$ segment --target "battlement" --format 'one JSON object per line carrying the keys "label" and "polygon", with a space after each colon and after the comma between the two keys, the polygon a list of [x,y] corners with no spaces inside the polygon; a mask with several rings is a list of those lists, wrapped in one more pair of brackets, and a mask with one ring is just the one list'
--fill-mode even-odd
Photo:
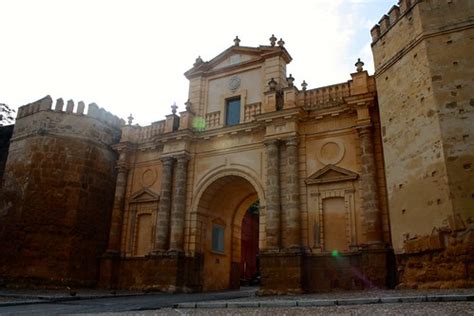
{"label": "battlement", "polygon": [[422,2],[419,0],[399,0],[398,5],[394,5],[380,20],[371,30],[372,44],[376,42],[381,38],[396,24],[419,3]]}
{"label": "battlement", "polygon": [[29,104],[19,107],[16,119],[18,120],[41,111],[48,111],[61,112],[79,116],[83,116],[86,115],[107,124],[117,128],[120,128],[125,125],[125,121],[102,108],[100,108],[94,103],[90,103],[88,106],[87,113],[85,113],[85,104],[83,101],[79,101],[76,107],[73,100],[68,100],[64,108],[64,102],[62,98],[58,98],[54,107],[54,109],[52,108],[53,102],[52,98],[48,95],[48,96]]}

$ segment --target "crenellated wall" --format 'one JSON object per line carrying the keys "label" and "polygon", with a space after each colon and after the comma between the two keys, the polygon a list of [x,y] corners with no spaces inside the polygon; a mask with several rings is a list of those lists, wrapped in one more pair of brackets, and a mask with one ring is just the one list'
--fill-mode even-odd
{"label": "crenellated wall", "polygon": [[[379,102],[393,246],[398,256],[400,282],[405,286],[446,287],[474,285],[473,241],[474,217],[474,113],[473,57],[474,38],[474,2],[465,0],[402,0],[388,12],[371,31],[373,40],[372,47],[376,71],[375,75]],[[455,269],[456,273],[446,272]]]}
{"label": "crenellated wall", "polygon": [[111,146],[120,140],[122,121],[94,104],[89,105],[88,113],[84,114],[85,103],[79,102],[75,111],[73,101],[69,101],[64,111],[62,99],[58,99],[54,110],[51,97],[47,97],[19,108],[6,166],[0,201],[0,281],[5,284],[46,285],[76,285],[89,286],[94,285],[98,277],[98,258],[105,250],[110,222],[110,214],[112,206],[115,182],[115,169],[116,155]]}

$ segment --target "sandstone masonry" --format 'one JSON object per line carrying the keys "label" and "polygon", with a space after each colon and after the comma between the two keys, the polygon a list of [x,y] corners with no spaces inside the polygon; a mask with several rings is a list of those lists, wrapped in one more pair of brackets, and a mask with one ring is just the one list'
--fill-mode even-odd
{"label": "sandstone masonry", "polygon": [[[50,96],[20,108],[12,136],[0,194],[0,280],[5,284],[74,285],[174,292],[212,291],[236,288],[248,281],[243,275],[261,275],[260,295],[392,287],[433,288],[474,286],[474,97],[473,93],[474,3],[468,0],[401,0],[371,31],[376,73],[371,77],[358,59],[354,70],[343,83],[309,89],[305,80],[299,89],[292,75],[287,75],[286,67],[292,60],[283,40],[272,35],[267,46],[247,47],[236,37],[232,46],[206,62],[200,56],[185,74],[189,82],[189,98],[181,112],[175,104],[165,119],[144,127],[124,122],[92,103],[85,115],[85,103],[57,100],[54,109]],[[258,241],[247,242],[243,236],[258,236]]]}
{"label": "sandstone masonry", "polygon": [[393,246],[397,254],[400,281],[402,285],[431,287],[473,285],[474,279],[473,268],[474,176],[474,94],[473,79],[474,62],[471,55],[474,50],[474,3],[470,1],[447,1],[435,0],[425,1],[403,0],[389,11],[372,30],[376,78],[381,121]]}

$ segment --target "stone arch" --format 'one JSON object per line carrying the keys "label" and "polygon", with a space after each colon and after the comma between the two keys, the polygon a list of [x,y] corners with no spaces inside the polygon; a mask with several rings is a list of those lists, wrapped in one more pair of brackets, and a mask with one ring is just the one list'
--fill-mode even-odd
{"label": "stone arch", "polygon": [[219,168],[212,171],[207,174],[197,183],[196,188],[193,192],[193,198],[190,212],[187,214],[189,225],[185,237],[188,242],[187,243],[186,251],[190,254],[194,254],[197,250],[193,247],[195,244],[195,240],[193,243],[193,236],[197,229],[197,212],[199,201],[200,201],[205,190],[213,183],[219,179],[228,176],[235,176],[240,177],[248,181],[254,188],[257,193],[260,204],[260,209],[261,213],[260,216],[259,245],[260,249],[264,249],[265,233],[265,226],[266,204],[265,191],[259,176],[252,170],[243,166],[233,166],[232,168],[224,167]]}
{"label": "stone arch", "polygon": [[225,167],[221,167],[214,170],[205,175],[197,184],[193,194],[194,199],[193,200],[192,210],[195,210],[195,207],[206,188],[211,184],[218,179],[229,175],[242,177],[246,180],[251,183],[257,192],[261,203],[265,202],[264,188],[259,179],[259,176],[251,169],[244,166],[234,166],[231,168]]}
{"label": "stone arch", "polygon": [[[197,185],[190,214],[190,225],[187,251],[191,254],[199,254],[203,256],[203,270],[204,290],[216,290],[239,287],[239,282],[241,224],[248,208],[257,200],[261,201],[261,206],[260,218],[264,218],[265,197],[263,188],[255,177],[239,168],[226,168],[210,173]],[[214,240],[214,229],[220,229],[224,230],[222,242],[226,247],[221,253],[214,251],[212,244]],[[259,248],[262,249],[262,242],[265,230],[261,220],[259,224]],[[215,228],[214,223],[218,223],[219,228]],[[213,279],[215,275],[220,275],[217,279]]]}

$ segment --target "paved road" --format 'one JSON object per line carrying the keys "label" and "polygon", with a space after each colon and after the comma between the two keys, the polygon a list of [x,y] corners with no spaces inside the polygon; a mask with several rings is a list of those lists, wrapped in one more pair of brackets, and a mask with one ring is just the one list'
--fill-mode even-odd
{"label": "paved road", "polygon": [[152,294],[140,296],[118,297],[64,301],[59,302],[0,307],[0,315],[59,315],[81,313],[89,313],[94,314],[104,312],[123,312],[132,311],[155,310],[172,306],[179,303],[215,300],[223,300],[250,297],[254,295],[256,288],[245,288],[238,291],[232,291],[215,293],[195,294],[181,294],[177,295],[167,294]]}
{"label": "paved road", "polygon": [[310,294],[291,296],[277,296],[255,297],[256,288],[242,288],[241,290],[215,293],[185,294],[156,294],[118,293],[122,295],[134,295],[130,296],[97,298],[91,296],[107,295],[111,293],[87,291],[78,292],[76,297],[72,298],[65,293],[46,292],[38,290],[18,291],[0,291],[0,297],[5,299],[0,304],[16,304],[18,300],[35,299],[43,302],[39,303],[0,307],[0,315],[42,315],[87,314],[95,315],[101,313],[108,315],[267,315],[271,316],[280,315],[426,315],[474,315],[474,289],[426,290],[381,290],[346,292],[335,292],[319,294]]}

